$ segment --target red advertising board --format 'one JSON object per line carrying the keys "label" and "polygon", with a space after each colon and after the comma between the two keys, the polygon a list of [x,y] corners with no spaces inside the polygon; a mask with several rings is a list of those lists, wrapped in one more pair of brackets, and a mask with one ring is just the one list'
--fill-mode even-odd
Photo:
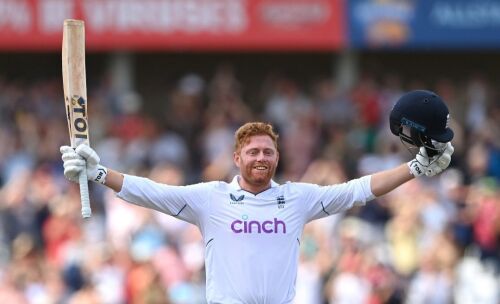
{"label": "red advertising board", "polygon": [[345,13],[343,0],[0,0],[0,50],[8,51],[33,50],[60,50],[63,20],[71,18],[84,20],[86,25],[86,41],[88,50],[201,50],[333,50],[341,48],[345,43]]}

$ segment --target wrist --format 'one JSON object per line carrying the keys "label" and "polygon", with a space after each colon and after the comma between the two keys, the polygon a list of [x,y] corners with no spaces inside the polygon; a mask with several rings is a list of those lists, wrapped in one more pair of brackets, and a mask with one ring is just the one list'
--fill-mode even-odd
{"label": "wrist", "polygon": [[407,167],[408,165],[410,175],[417,177],[424,175],[424,168],[415,158],[407,163]]}
{"label": "wrist", "polygon": [[105,184],[106,178],[108,173],[108,169],[105,167],[101,165],[97,165],[92,175],[89,175],[89,180],[93,181],[94,182],[102,184]]}

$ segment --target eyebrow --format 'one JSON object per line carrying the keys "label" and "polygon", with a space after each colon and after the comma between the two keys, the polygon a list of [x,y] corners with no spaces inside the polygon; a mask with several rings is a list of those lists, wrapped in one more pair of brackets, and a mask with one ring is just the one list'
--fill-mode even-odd
{"label": "eyebrow", "polygon": [[253,148],[251,148],[246,151],[248,152],[257,151],[261,150],[265,152],[275,152],[275,149],[271,148],[261,148],[263,149],[255,147]]}

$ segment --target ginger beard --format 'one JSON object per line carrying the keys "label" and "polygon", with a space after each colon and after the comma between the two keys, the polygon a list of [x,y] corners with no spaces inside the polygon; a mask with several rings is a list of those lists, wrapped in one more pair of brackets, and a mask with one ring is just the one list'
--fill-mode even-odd
{"label": "ginger beard", "polygon": [[242,178],[240,181],[240,185],[242,188],[251,192],[259,192],[265,190],[270,186],[270,182],[275,173],[279,158],[279,154],[272,139],[267,135],[257,135],[249,138],[246,144],[238,151],[234,152],[234,161],[236,165],[240,170],[240,174]]}

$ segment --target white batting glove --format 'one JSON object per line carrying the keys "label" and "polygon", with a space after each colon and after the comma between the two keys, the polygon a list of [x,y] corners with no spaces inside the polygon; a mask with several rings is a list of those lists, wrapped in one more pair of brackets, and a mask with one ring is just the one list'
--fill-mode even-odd
{"label": "white batting glove", "polygon": [[426,170],[429,165],[431,160],[430,160],[424,147],[421,147],[419,152],[414,159],[408,162],[407,164],[410,170],[410,172],[414,177],[418,177],[424,175],[426,172]]}
{"label": "white batting glove", "polygon": [[99,183],[104,184],[107,174],[107,168],[99,164],[100,159],[96,152],[88,145],[81,145],[74,149],[69,146],[61,146],[60,150],[64,164],[64,174],[67,179],[78,184],[78,177],[83,170],[86,170],[87,174],[88,180]]}
{"label": "white batting glove", "polygon": [[434,144],[439,150],[444,148],[444,152],[442,154],[431,157],[428,156],[425,147],[421,147],[419,152],[414,159],[407,163],[410,170],[410,173],[416,177],[424,175],[431,177],[436,175],[442,172],[449,166],[454,149],[450,142],[446,143],[438,143],[443,146],[439,147]]}
{"label": "white batting glove", "polygon": [[[449,165],[451,161],[451,156],[454,152],[454,148],[450,142],[446,143],[442,143],[440,144],[444,146],[444,151],[442,154],[434,156],[432,159],[431,163],[427,168],[426,173],[425,171],[426,176],[434,176],[440,173],[446,169]],[[442,148],[436,146],[436,144],[433,144],[437,147],[436,148],[440,149]]]}

